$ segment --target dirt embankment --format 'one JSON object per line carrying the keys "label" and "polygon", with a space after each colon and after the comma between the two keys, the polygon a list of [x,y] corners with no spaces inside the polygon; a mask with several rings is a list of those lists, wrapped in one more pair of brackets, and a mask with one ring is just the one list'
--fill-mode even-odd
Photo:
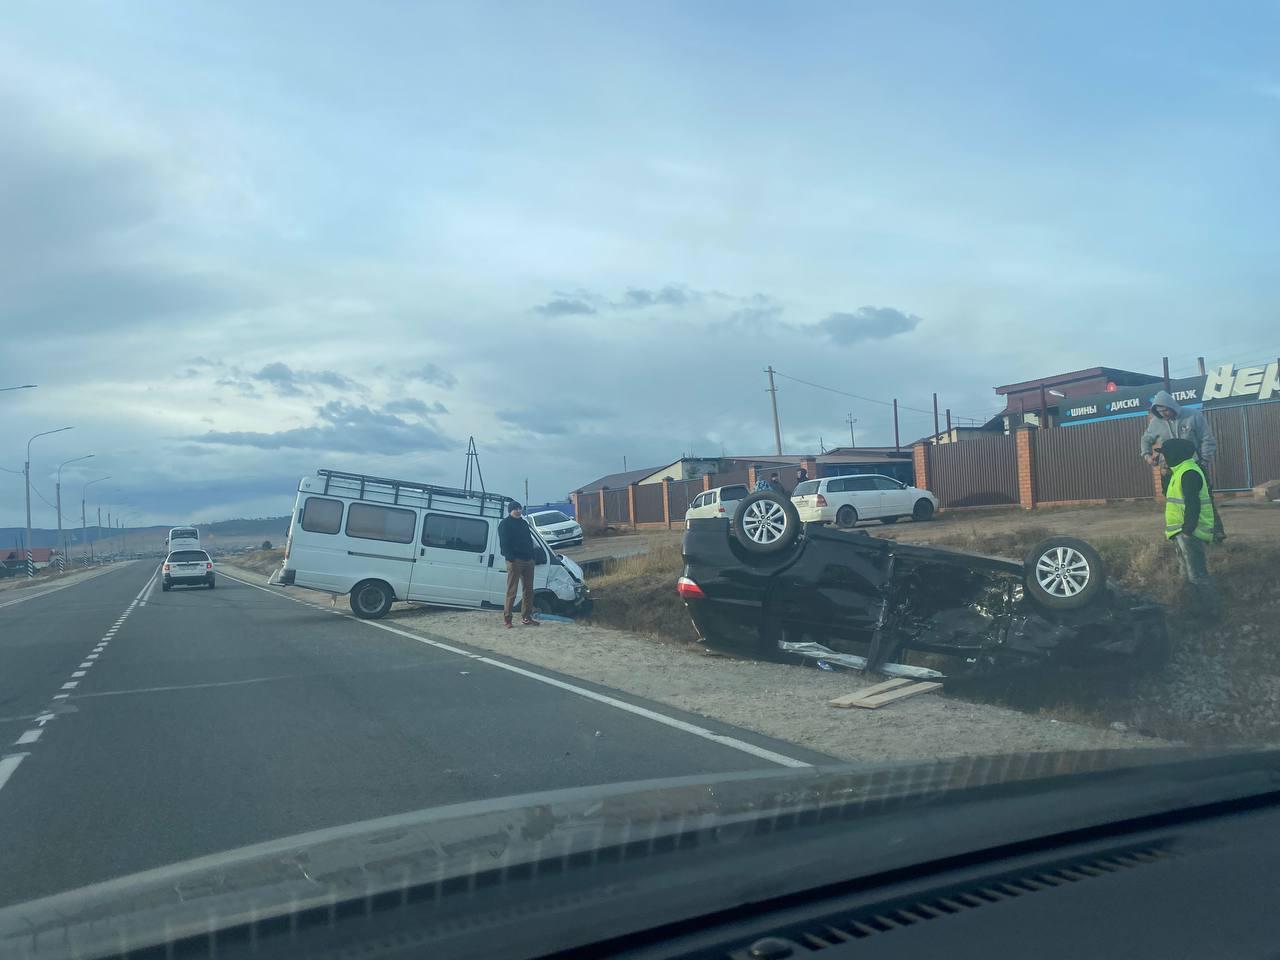
{"label": "dirt embankment", "polygon": [[[1209,548],[1209,564],[1222,596],[1222,619],[1210,624],[1190,618],[1182,607],[1182,583],[1174,550],[1161,536],[1161,507],[1150,502],[1027,512],[1004,510],[946,514],[932,523],[865,524],[868,533],[909,542],[938,544],[985,554],[1020,558],[1042,538],[1059,533],[1084,537],[1100,551],[1112,580],[1170,606],[1171,659],[1161,670],[1143,675],[1121,670],[1104,673],[1052,672],[956,686],[956,696],[1009,706],[1055,718],[1106,726],[1114,723],[1158,737],[1203,744],[1280,742],[1280,505],[1226,499],[1222,507],[1229,541]],[[611,573],[590,583],[597,598],[592,620],[598,625],[638,631],[683,647],[696,639],[686,610],[673,589],[680,570],[678,533],[650,536],[650,555],[619,564]]]}

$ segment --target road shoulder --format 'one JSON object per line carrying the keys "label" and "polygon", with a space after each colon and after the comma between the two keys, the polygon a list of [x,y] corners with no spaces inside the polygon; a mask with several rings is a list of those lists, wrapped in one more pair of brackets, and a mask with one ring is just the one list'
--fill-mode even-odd
{"label": "road shoulder", "polygon": [[[826,702],[875,681],[856,673],[826,671],[710,655],[696,644],[678,646],[624,631],[576,623],[548,622],[537,628],[504,629],[498,613],[442,610],[399,603],[383,622],[402,630],[482,649],[781,741],[848,761],[887,762],[982,754],[1159,746],[1165,742],[1140,735],[1066,722],[1001,707],[930,694],[874,710],[836,710]],[[346,613],[346,599],[291,587],[286,594]],[[222,564],[228,573],[259,586],[268,582],[263,575]]]}

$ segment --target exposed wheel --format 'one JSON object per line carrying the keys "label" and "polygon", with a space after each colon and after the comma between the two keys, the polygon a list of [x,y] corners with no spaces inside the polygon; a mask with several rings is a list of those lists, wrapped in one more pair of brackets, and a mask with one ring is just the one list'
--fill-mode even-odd
{"label": "exposed wheel", "polygon": [[211,579],[212,580],[209,580],[207,585],[209,589],[214,589],[215,587],[215,581]]}
{"label": "exposed wheel", "polygon": [[539,613],[553,614],[558,613],[559,602],[557,597],[552,593],[548,591],[543,591],[535,593],[533,601],[534,610]]}
{"label": "exposed wheel", "polygon": [[836,525],[841,528],[846,529],[852,528],[858,521],[858,515],[856,509],[848,504],[838,509],[836,516]]}
{"label": "exposed wheel", "polygon": [[1025,584],[1031,598],[1048,609],[1064,610],[1077,609],[1088,605],[1106,586],[1106,572],[1102,559],[1088,543],[1073,537],[1060,536],[1049,538],[1036,545],[1024,560]]}
{"label": "exposed wheel", "polygon": [[921,498],[915,504],[913,508],[912,515],[913,520],[920,522],[928,521],[933,517],[935,510],[933,502],[925,498]]}
{"label": "exposed wheel", "polygon": [[171,589],[170,584],[162,583],[162,592],[167,592]]}
{"label": "exposed wheel", "polygon": [[390,609],[394,599],[391,589],[386,583],[374,580],[368,580],[355,585],[350,594],[350,606],[356,617],[363,619],[379,619],[386,615]]}
{"label": "exposed wheel", "polygon": [[801,530],[801,522],[795,507],[790,500],[772,491],[767,490],[753,493],[741,501],[735,513],[732,526],[734,535],[745,550],[757,554],[770,554],[784,551],[794,544]]}
{"label": "exposed wheel", "polygon": [[887,516],[880,519],[883,524],[893,524],[897,522],[899,518],[898,516]]}

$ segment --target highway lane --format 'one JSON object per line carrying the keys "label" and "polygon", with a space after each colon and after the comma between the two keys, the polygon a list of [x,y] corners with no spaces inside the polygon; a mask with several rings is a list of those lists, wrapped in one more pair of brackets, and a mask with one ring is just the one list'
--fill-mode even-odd
{"label": "highway lane", "polygon": [[767,751],[781,752],[798,763],[828,759],[725,726],[715,729],[742,742],[739,749],[678,729],[681,721],[709,722],[652,704],[671,724],[619,708],[638,701],[609,690],[613,703],[581,695],[597,688],[536,671],[543,680],[352,620],[222,576],[216,590],[146,588],[154,567],[140,562],[61,592],[0,611],[0,659],[5,707],[0,763],[12,766],[0,790],[0,904],[16,902],[132,872],[299,832],[449,803],[586,784],[776,767]]}

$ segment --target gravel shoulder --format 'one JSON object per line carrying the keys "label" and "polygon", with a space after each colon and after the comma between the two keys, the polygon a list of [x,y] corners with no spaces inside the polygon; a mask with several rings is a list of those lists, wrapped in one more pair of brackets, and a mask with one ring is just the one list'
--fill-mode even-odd
{"label": "gravel shoulder", "polygon": [[[696,644],[682,644],[618,630],[577,623],[547,621],[540,627],[503,628],[500,615],[490,611],[460,612],[397,603],[386,621],[402,629],[470,646],[596,683],[850,761],[911,760],[981,754],[1160,746],[1168,742],[1144,736],[1067,722],[992,705],[968,702],[930,693],[874,710],[841,710],[827,706],[827,701],[878,681],[875,677],[713,656]],[[346,599],[294,588],[291,593],[322,606],[347,610]],[[219,567],[229,574],[259,585],[266,582],[264,575],[223,563]]]}

